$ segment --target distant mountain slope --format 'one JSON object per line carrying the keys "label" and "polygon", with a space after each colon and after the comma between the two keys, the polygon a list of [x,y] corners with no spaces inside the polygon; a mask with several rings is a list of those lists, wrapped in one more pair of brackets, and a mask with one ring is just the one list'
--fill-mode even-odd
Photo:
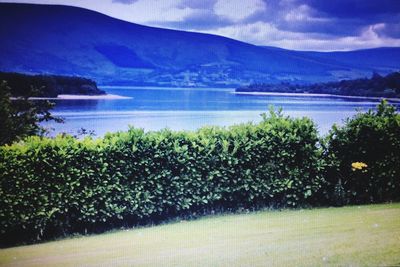
{"label": "distant mountain slope", "polygon": [[[306,82],[325,81],[368,76],[374,71],[385,73],[399,69],[400,55],[400,48],[377,49],[351,52],[335,53],[299,52],[282,49],[256,46],[219,36],[149,27],[118,20],[96,12],[80,8],[63,6],[0,3],[0,34],[2,38],[0,45],[0,70],[30,73],[42,73],[83,76],[91,78],[102,84],[158,85],[171,86],[234,86],[258,82],[274,82],[287,81]],[[392,55],[380,60],[382,54]],[[356,53],[357,58],[352,60]]]}
{"label": "distant mountain slope", "polygon": [[344,52],[301,52],[306,56],[311,56],[315,58],[321,59],[325,59],[331,61],[336,61],[347,65],[355,68],[359,67],[369,68],[371,69],[376,68],[380,70],[384,70],[388,71],[393,69],[398,70],[400,69],[400,48],[396,47],[381,47],[383,48],[367,49]]}

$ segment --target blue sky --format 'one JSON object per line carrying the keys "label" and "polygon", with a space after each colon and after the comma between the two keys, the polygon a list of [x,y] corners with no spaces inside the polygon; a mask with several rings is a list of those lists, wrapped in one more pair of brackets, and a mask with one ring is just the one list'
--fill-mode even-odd
{"label": "blue sky", "polygon": [[221,35],[258,45],[276,46],[290,49],[327,51],[338,50],[348,50],[387,46],[400,46],[400,0],[95,0],[50,0],[6,1],[0,0],[0,2],[16,2],[72,5],[95,10],[113,17],[132,22],[152,26],[208,33]]}

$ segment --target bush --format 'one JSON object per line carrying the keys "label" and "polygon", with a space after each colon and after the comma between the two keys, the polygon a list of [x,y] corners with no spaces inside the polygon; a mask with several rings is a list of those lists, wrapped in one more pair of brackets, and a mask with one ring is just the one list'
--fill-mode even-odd
{"label": "bush", "polygon": [[99,232],[113,228],[166,220],[184,216],[244,208],[316,206],[330,204],[336,205],[400,201],[400,117],[394,107],[382,102],[377,109],[357,115],[347,120],[343,127],[334,127],[324,142],[320,142],[314,123],[308,118],[293,119],[273,111],[258,124],[247,123],[226,128],[216,127],[205,127],[194,132],[176,132],[166,129],[155,133],[133,128],[126,132],[108,134],[102,139],[87,138],[79,140],[69,136],[59,136],[53,139],[37,137],[31,137],[20,142],[0,147],[0,241],[2,246],[25,242],[31,242],[76,233]]}
{"label": "bush", "polygon": [[22,142],[0,148],[0,221],[1,225],[0,240],[4,244],[47,239],[67,234],[93,232],[152,221],[171,219],[182,215],[210,212],[214,210],[234,210],[240,208],[254,208],[268,206],[294,206],[316,204],[317,193],[325,186],[322,174],[324,163],[315,124],[307,118],[293,119],[283,116],[278,112],[272,112],[258,124],[243,124],[228,128],[206,127],[194,132],[175,132],[168,130],[146,133],[142,130],[136,129],[107,135],[102,139],[87,138],[82,140],[59,136],[54,139],[32,137]]}
{"label": "bush", "polygon": [[333,127],[328,138],[327,151],[327,162],[331,163],[327,176],[330,186],[331,191],[340,184],[344,190],[344,203],[373,203],[389,201],[396,201],[400,200],[400,116],[396,111],[395,107],[387,104],[384,100],[375,110],[371,110],[365,113],[360,113],[352,118],[348,119],[343,127]]}

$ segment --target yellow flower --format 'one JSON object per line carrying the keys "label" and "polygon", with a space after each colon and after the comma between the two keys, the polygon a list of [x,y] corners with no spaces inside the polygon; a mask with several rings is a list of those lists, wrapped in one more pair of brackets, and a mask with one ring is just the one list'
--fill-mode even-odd
{"label": "yellow flower", "polygon": [[361,169],[366,168],[369,166],[366,163],[362,162],[354,162],[351,164],[352,168],[353,171],[358,170],[363,170]]}

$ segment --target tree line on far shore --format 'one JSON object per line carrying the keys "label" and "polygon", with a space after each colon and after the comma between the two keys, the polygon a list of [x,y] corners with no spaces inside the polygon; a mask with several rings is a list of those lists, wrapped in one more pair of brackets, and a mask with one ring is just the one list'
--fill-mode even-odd
{"label": "tree line on far shore", "polygon": [[293,84],[286,82],[277,84],[257,83],[241,87],[236,89],[236,92],[270,92],[293,93],[310,93],[331,94],[336,95],[359,96],[384,97],[400,97],[400,72],[394,72],[382,77],[379,73],[374,73],[371,78],[365,78],[349,80],[344,80],[336,82],[331,82],[308,84]]}
{"label": "tree line on far shore", "polygon": [[[0,81],[6,81],[11,90],[10,92],[13,97],[27,96],[44,97],[56,97],[60,94],[92,95],[101,95],[106,93],[102,90],[98,89],[96,82],[88,78],[68,76],[54,75],[31,75],[19,73],[4,72],[0,72]],[[36,90],[32,96],[32,87],[36,88],[41,90]]]}

